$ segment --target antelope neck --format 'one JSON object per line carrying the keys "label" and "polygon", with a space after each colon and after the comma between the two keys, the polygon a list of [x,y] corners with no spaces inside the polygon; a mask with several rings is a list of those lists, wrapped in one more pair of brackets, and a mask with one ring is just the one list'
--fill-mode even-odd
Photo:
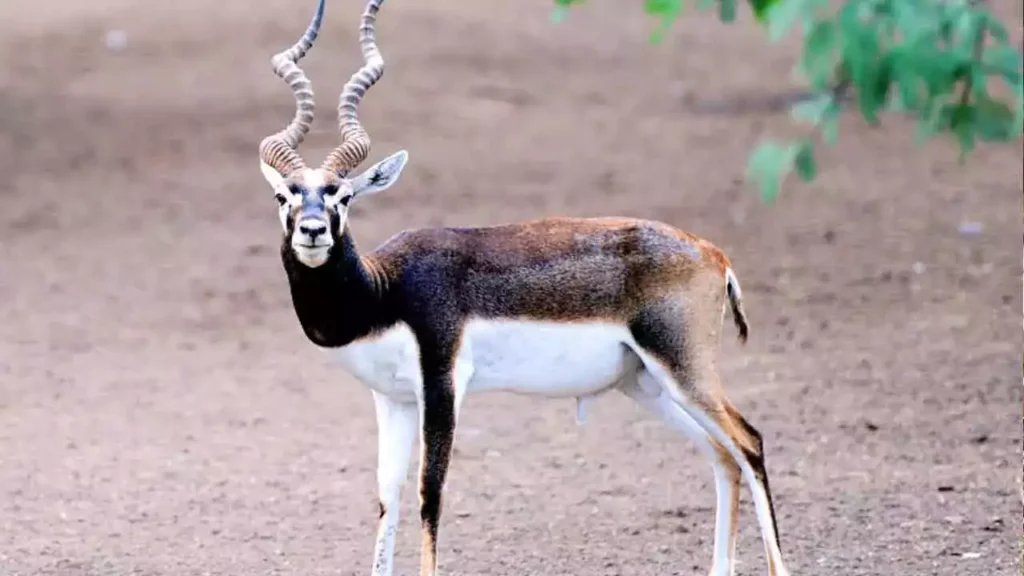
{"label": "antelope neck", "polygon": [[347,227],[331,249],[327,262],[316,268],[307,267],[296,259],[286,236],[281,247],[282,260],[288,277],[294,310],[307,337],[316,345],[329,348],[341,347],[393,325],[397,320],[397,311],[388,304],[388,285],[379,278],[380,272],[366,265],[358,252],[354,241]]}

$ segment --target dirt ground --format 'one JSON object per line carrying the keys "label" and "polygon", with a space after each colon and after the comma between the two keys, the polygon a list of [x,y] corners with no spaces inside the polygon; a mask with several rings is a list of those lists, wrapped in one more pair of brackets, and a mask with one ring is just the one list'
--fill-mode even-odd
{"label": "dirt ground", "polygon": [[[371,160],[405,147],[412,157],[402,183],[356,208],[351,226],[366,248],[405,228],[494,223],[554,214],[652,216],[710,238],[730,254],[744,288],[753,332],[745,349],[727,332],[720,362],[733,401],[764,434],[784,549],[793,575],[1005,575],[1019,573],[1021,521],[1021,151],[986,147],[962,167],[952,147],[939,142],[917,150],[910,127],[897,117],[874,129],[853,118],[842,126],[841,144],[825,153],[818,182],[787,187],[778,206],[765,206],[742,180],[747,151],[762,137],[793,134],[788,116],[740,107],[792,89],[793,41],[772,48],[749,20],[723,27],[710,15],[690,14],[662,46],[645,42],[653,24],[635,3],[590,2],[557,27],[549,21],[550,0],[470,2],[391,2],[382,12],[378,34],[389,68],[361,110],[375,145]],[[181,0],[158,7],[125,0],[3,0],[0,7],[0,575],[347,575],[368,573],[375,523],[375,428],[370,395],[305,340],[293,315],[278,254],[277,208],[257,169],[256,144],[290,118],[293,102],[267,60],[301,33],[315,2],[311,0]],[[692,445],[617,396],[601,398],[584,426],[574,424],[574,403],[498,394],[469,398],[460,427],[441,535],[441,568],[449,575],[702,575],[710,564],[714,497],[711,471]],[[304,64],[317,90],[319,118],[304,154],[318,160],[333,145],[335,95],[358,61],[355,36],[359,2],[330,2],[321,40]],[[751,504],[744,491],[739,574],[767,573]],[[406,490],[398,549],[400,573],[414,574],[418,552],[414,489]],[[128,34],[124,50],[108,50],[103,37],[117,28]],[[1020,23],[1021,3],[1005,0],[1001,12]],[[731,111],[701,103],[738,102]]]}

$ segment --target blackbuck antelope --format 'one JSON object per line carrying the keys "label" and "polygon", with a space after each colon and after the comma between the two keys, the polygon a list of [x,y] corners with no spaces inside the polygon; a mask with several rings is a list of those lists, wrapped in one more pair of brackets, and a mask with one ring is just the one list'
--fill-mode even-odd
{"label": "blackbuck antelope", "polygon": [[621,392],[695,441],[712,465],[717,495],[712,575],[733,574],[741,478],[751,489],[771,575],[785,576],[761,437],[726,398],[714,360],[726,311],[730,312],[743,342],[748,331],[739,284],[726,256],[708,241],[658,222],[624,218],[585,219],[553,218],[482,228],[440,228],[401,232],[368,254],[360,254],[346,221],[349,204],[394,185],[408,159],[402,150],[355,176],[350,174],[369,155],[370,139],[356,116],[363,95],[382,77],[383,61],[375,41],[375,21],[383,0],[370,0],[362,16],[359,39],[365,63],[343,87],[338,110],[341,141],[319,168],[308,168],[296,150],[309,130],[314,113],[312,85],[297,64],[316,39],[325,8],[322,1],[300,42],[272,58],[274,71],[292,87],[298,105],[295,117],[285,129],[261,141],[261,168],[279,204],[284,235],[281,252],[296,315],[307,337],[316,345],[334,350],[343,367],[372,390],[378,425],[378,473],[380,515],[372,567],[374,576],[391,576],[400,497],[416,437],[420,437],[419,501],[422,532],[420,575],[435,575],[442,499],[461,404],[467,393],[502,390],[555,398],[576,398],[580,417],[586,402],[607,391]]}

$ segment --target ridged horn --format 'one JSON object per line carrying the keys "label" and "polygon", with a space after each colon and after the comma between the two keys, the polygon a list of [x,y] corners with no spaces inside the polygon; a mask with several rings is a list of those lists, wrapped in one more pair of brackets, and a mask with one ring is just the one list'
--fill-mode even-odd
{"label": "ridged horn", "polygon": [[366,92],[381,78],[384,68],[384,61],[375,41],[375,26],[377,13],[384,0],[370,0],[367,4],[361,19],[359,40],[365,64],[352,75],[344,87],[339,98],[338,117],[341,144],[328,155],[321,167],[344,177],[368,157],[370,150],[370,138],[358,119],[358,107]]}
{"label": "ridged horn", "polygon": [[287,82],[294,94],[296,101],[296,112],[294,118],[283,130],[263,139],[259,147],[261,161],[272,167],[285,177],[295,171],[305,167],[305,163],[297,151],[298,145],[302,142],[309,131],[314,117],[314,100],[311,82],[297,63],[313,45],[318,35],[325,9],[325,0],[320,0],[317,9],[308,27],[300,39],[292,47],[273,56],[271,61],[275,74]]}

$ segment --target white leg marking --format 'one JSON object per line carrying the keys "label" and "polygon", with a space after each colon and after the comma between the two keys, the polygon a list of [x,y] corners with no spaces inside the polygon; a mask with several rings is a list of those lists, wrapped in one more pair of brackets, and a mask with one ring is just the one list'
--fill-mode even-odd
{"label": "white leg marking", "polygon": [[675,380],[671,373],[642,349],[637,347],[633,350],[639,355],[649,373],[658,381],[669,396],[690,418],[712,438],[726,448],[739,465],[744,478],[752,493],[756,513],[761,530],[768,558],[770,571],[774,566],[773,576],[789,576],[789,572],[783,563],[771,517],[770,505],[766,494],[744,454],[717,422],[712,419],[702,410],[691,403],[684,395],[680,386]]}
{"label": "white leg marking", "polygon": [[706,432],[664,392],[659,395],[653,395],[648,391],[657,386],[650,374],[646,370],[641,372],[638,383],[621,387],[622,392],[661,420],[672,429],[681,433],[695,442],[701,453],[709,459],[712,465],[716,489],[716,509],[713,562],[710,574],[714,576],[734,576],[735,543],[735,529],[732,508],[736,490],[731,478],[726,464],[722,463],[719,455]]}
{"label": "white leg marking", "polygon": [[374,552],[372,576],[392,576],[393,570],[394,545],[399,519],[399,510],[402,489],[407,479],[413,444],[418,430],[418,410],[415,402],[403,403],[373,391],[378,427],[378,495],[384,514],[380,519]]}
{"label": "white leg marking", "polygon": [[711,572],[712,576],[734,576],[738,530],[739,484],[738,478],[734,481],[728,468],[721,464],[720,460],[716,460],[714,475],[716,486],[716,515],[714,549],[714,557]]}

